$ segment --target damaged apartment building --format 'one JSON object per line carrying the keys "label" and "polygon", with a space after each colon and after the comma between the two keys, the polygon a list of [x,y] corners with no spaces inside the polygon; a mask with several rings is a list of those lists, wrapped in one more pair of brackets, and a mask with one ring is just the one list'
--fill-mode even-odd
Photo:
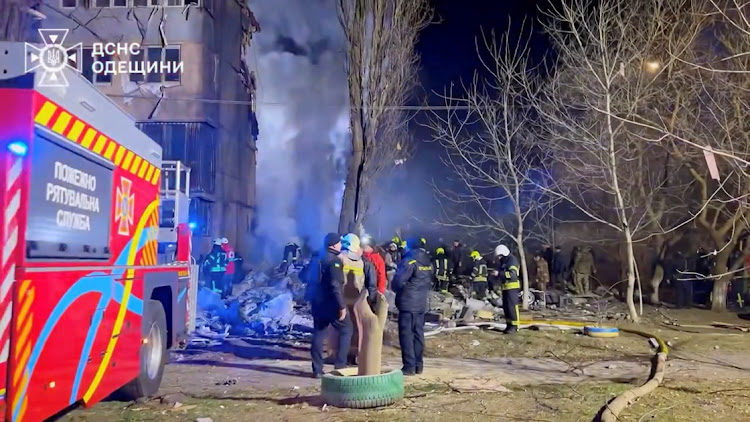
{"label": "damaged apartment building", "polygon": [[[250,253],[256,202],[255,176],[258,127],[255,115],[255,79],[244,63],[252,37],[260,28],[245,0],[45,0],[40,10],[45,18],[39,21],[40,28],[70,29],[64,44],[83,44],[83,75],[133,117],[141,130],[162,146],[164,160],[178,160],[191,168],[191,199],[189,215],[194,234],[193,247],[196,258],[210,249],[211,237],[227,237],[242,256]],[[94,61],[144,62],[183,62],[182,72],[171,72],[167,65],[158,72],[114,74],[94,73]],[[116,43],[142,46],[135,54],[118,52],[114,56],[93,54],[93,43]]]}

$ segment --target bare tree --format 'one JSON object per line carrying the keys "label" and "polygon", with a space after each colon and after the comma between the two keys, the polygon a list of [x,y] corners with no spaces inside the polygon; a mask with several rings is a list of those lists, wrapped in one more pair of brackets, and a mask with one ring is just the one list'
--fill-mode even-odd
{"label": "bare tree", "polygon": [[464,87],[465,92],[456,97],[449,91],[444,97],[446,111],[433,111],[429,125],[435,139],[448,151],[442,162],[461,181],[456,192],[440,189],[436,190],[440,198],[456,206],[442,224],[462,228],[494,241],[510,239],[518,252],[522,269],[524,297],[522,306],[528,310],[529,272],[527,268],[525,244],[528,237],[535,234],[534,229],[552,207],[531,180],[543,176],[537,171],[538,163],[547,159],[547,150],[538,146],[531,130],[534,117],[529,98],[535,95],[539,82],[532,80],[528,58],[528,39],[512,43],[507,33],[498,41],[493,33],[482,35],[482,47],[477,50],[483,65],[483,72],[476,72],[470,85]]}
{"label": "bare tree", "polygon": [[668,29],[663,25],[665,16],[673,10],[660,0],[616,1],[601,2],[593,8],[586,0],[570,0],[556,7],[549,15],[547,31],[557,49],[558,63],[556,73],[539,99],[538,108],[544,119],[543,131],[547,134],[549,147],[555,150],[555,160],[552,169],[557,183],[550,193],[568,202],[589,219],[607,226],[620,234],[625,247],[625,260],[627,284],[626,300],[630,318],[635,321],[639,319],[633,299],[637,277],[634,247],[639,232],[644,236],[649,227],[659,227],[655,203],[668,186],[669,174],[664,177],[666,150],[658,143],[643,146],[642,140],[651,136],[649,129],[629,123],[641,120],[660,88],[653,83],[660,67],[652,61]]}
{"label": "bare tree", "polygon": [[419,33],[431,21],[432,13],[428,0],[338,0],[339,19],[347,39],[347,71],[349,90],[352,153],[343,197],[339,228],[339,232],[351,232],[360,229],[368,210],[369,185],[382,171],[394,166],[397,159],[403,158],[404,148],[408,142],[404,129],[409,117],[401,107],[406,103],[417,80],[418,57],[415,48]]}

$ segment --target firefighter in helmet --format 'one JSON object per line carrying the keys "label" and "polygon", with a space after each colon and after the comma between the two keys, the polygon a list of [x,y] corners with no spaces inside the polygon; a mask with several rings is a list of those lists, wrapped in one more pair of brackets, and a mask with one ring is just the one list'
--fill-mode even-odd
{"label": "firefighter in helmet", "polygon": [[474,264],[471,276],[472,276],[473,286],[473,296],[480,300],[484,300],[487,294],[488,282],[488,271],[486,262],[478,251],[474,250],[470,255]]}

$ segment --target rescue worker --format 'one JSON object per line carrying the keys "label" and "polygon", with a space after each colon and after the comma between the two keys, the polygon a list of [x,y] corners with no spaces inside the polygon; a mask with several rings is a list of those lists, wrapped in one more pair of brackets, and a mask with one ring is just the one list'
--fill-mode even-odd
{"label": "rescue worker", "polygon": [[227,297],[231,295],[232,293],[235,276],[236,261],[236,257],[235,252],[233,248],[229,243],[228,238],[222,238],[222,250],[226,253],[228,261],[223,283],[224,295]]}
{"label": "rescue worker", "polygon": [[372,244],[372,239],[369,237],[365,237],[362,242],[365,259],[371,262],[374,266],[376,273],[376,277],[377,281],[376,284],[378,292],[384,295],[387,284],[386,265],[384,260],[380,254],[375,251]]}
{"label": "rescue worker", "polygon": [[223,282],[228,263],[227,255],[222,248],[222,239],[216,238],[213,242],[213,246],[211,251],[206,257],[203,263],[203,269],[204,273],[211,284],[211,290],[221,295],[222,299],[225,298],[225,293],[223,287]]}
{"label": "rescue worker", "polygon": [[427,242],[425,238],[420,238],[421,246],[422,249],[429,255],[431,254],[427,248]]}
{"label": "rescue worker", "polygon": [[431,283],[433,269],[428,255],[421,247],[420,239],[410,239],[407,243],[407,252],[402,261],[393,282],[393,289],[396,294],[395,303],[399,312],[398,319],[399,341],[403,362],[402,373],[407,376],[423,373],[424,334],[425,314],[427,310],[427,301]]}
{"label": "rescue worker", "polygon": [[568,270],[565,260],[560,247],[556,246],[552,255],[551,268],[551,287],[565,291],[566,289],[566,284],[565,275]]}
{"label": "rescue worker", "polygon": [[462,246],[459,240],[454,240],[453,247],[451,251],[450,258],[452,266],[452,270],[451,274],[455,277],[462,275],[461,271],[462,271],[464,251]]}
{"label": "rescue worker", "polygon": [[358,353],[359,338],[358,325],[353,307],[363,289],[367,288],[368,292],[368,301],[371,302],[376,299],[376,293],[377,277],[375,269],[371,262],[363,260],[362,255],[362,251],[359,238],[356,234],[350,233],[341,238],[342,252],[339,256],[343,264],[344,280],[343,293],[346,306],[353,324],[353,333],[351,339],[351,344],[349,348],[348,361],[349,365],[357,365],[356,360]]}
{"label": "rescue worker", "polygon": [[338,233],[330,233],[326,235],[324,245],[326,249],[325,256],[321,259],[319,284],[312,295],[311,307],[314,323],[311,347],[312,369],[314,378],[321,378],[323,373],[323,349],[329,325],[333,326],[337,339],[337,347],[335,355],[334,368],[339,369],[346,367],[348,351],[352,335],[353,327],[342,292],[344,281],[343,264],[338,256],[341,249],[341,239]]}
{"label": "rescue worker", "polygon": [[590,292],[590,278],[592,274],[596,274],[596,269],[593,254],[591,247],[588,247],[584,249],[580,249],[576,256],[573,268],[574,274],[574,286],[578,294],[585,294]]}
{"label": "rescue worker", "polygon": [[445,253],[444,248],[440,247],[436,249],[436,255],[433,261],[436,282],[435,285],[435,290],[442,293],[447,293],[450,279],[450,274],[451,270],[448,258]]}
{"label": "rescue worker", "polygon": [[290,261],[292,265],[297,266],[298,262],[300,258],[301,248],[295,240],[286,244],[283,252],[283,256],[282,267],[284,270],[288,269]]}
{"label": "rescue worker", "polygon": [[543,292],[546,292],[548,284],[550,280],[549,267],[547,262],[540,252],[534,258],[536,266],[536,280],[537,288]]}
{"label": "rescue worker", "polygon": [[387,289],[390,289],[391,284],[397,270],[398,265],[401,261],[401,257],[396,243],[392,242],[387,246],[385,259],[387,280],[388,282]]}
{"label": "rescue worker", "polygon": [[487,265],[480,253],[475,250],[470,253],[474,265],[471,276],[472,276],[472,290],[473,288],[472,296],[473,296],[480,300],[484,300],[486,298],[488,285],[488,270]]}
{"label": "rescue worker", "polygon": [[495,247],[495,255],[497,259],[497,274],[500,278],[501,284],[503,308],[506,321],[506,325],[505,334],[512,334],[517,332],[520,322],[520,318],[518,306],[519,302],[519,295],[521,286],[519,279],[519,263],[516,257],[511,254],[509,248],[502,244]]}

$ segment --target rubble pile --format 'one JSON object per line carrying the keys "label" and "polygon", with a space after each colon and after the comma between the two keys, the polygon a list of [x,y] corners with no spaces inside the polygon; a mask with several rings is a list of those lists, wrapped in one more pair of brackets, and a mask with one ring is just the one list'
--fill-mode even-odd
{"label": "rubble pile", "polygon": [[297,269],[291,269],[287,274],[271,273],[250,273],[241,283],[234,286],[233,296],[223,301],[218,294],[204,287],[199,290],[195,333],[190,343],[197,346],[218,346],[230,335],[250,337],[301,338],[307,336],[312,329],[313,323],[309,308],[304,302],[305,285],[299,280]]}

